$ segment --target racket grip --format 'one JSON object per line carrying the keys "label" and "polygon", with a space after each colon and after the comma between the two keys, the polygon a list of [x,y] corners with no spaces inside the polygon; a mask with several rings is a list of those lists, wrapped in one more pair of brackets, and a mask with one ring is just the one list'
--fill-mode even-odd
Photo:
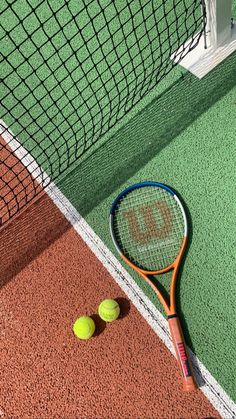
{"label": "racket grip", "polygon": [[190,360],[187,353],[186,346],[182,330],[179,319],[176,315],[172,315],[168,317],[168,321],[171,334],[179,366],[182,372],[183,380],[183,387],[184,391],[188,391],[188,392],[196,390],[197,385],[192,372],[192,368]]}

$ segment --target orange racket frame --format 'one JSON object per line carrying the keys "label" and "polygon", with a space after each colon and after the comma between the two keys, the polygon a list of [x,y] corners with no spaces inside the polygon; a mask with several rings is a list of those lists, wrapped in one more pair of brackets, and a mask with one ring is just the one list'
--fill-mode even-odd
{"label": "orange racket frame", "polygon": [[[173,263],[164,269],[157,271],[146,271],[139,268],[135,265],[127,258],[122,253],[121,256],[124,261],[140,275],[153,289],[163,306],[168,317],[168,322],[172,338],[172,340],[183,379],[183,387],[184,391],[194,391],[197,387],[197,385],[193,375],[192,366],[187,352],[184,338],[180,322],[177,314],[175,292],[177,279],[177,275],[183,253],[186,247],[187,237],[185,237],[182,244],[179,254]],[[164,296],[158,288],[147,275],[157,275],[165,273],[171,270],[173,270],[170,289],[170,305]]]}
{"label": "orange racket frame", "polygon": [[[114,208],[120,197],[124,195],[126,191],[125,191],[119,195],[114,203],[111,211],[110,224],[111,235],[118,252],[124,261],[140,275],[152,288],[163,306],[168,318],[168,322],[177,359],[183,378],[183,389],[188,392],[196,390],[197,386],[193,373],[193,369],[188,355],[181,325],[177,313],[175,293],[176,295],[176,288],[177,276],[182,257],[186,248],[187,238],[187,222],[185,212],[180,201],[174,192],[163,184],[151,182],[143,182],[142,186],[151,185],[163,187],[173,194],[181,209],[185,222],[185,233],[179,253],[173,263],[172,263],[163,269],[154,271],[150,271],[144,270],[138,267],[133,263],[124,255],[119,247],[114,234],[112,223],[112,215],[114,211]],[[149,277],[151,275],[157,275],[165,273],[173,269],[171,280],[170,288],[169,303],[158,287]],[[127,189],[127,191],[139,186],[138,184]]]}

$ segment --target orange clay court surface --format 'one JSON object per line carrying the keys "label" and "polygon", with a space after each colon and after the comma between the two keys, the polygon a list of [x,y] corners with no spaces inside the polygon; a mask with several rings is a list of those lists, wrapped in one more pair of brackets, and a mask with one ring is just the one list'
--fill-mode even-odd
{"label": "orange clay court surface", "polygon": [[[0,308],[1,334],[1,373],[0,418],[9,419],[74,419],[91,418],[126,419],[181,418],[204,419],[221,417],[200,390],[190,394],[183,393],[178,366],[175,359],[114,281],[107,271],[52,202],[46,193],[38,202],[32,205],[4,229],[1,232],[1,304]],[[82,314],[92,315],[97,327],[95,336],[88,341],[80,341],[72,334],[72,324]],[[108,297],[117,299],[121,307],[121,317],[115,322],[107,325],[97,316],[97,309],[101,300]]]}

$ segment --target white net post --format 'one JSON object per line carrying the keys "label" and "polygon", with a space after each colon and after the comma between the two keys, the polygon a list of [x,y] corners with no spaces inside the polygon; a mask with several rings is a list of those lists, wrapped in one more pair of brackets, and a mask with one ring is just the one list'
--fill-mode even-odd
{"label": "white net post", "polygon": [[232,17],[232,0],[205,0],[206,20],[207,22],[205,34],[201,38],[199,43],[179,64],[201,79],[236,50],[236,22],[233,22]]}
{"label": "white net post", "polygon": [[207,24],[207,37],[209,40],[209,46],[215,48],[215,49],[219,47],[224,44],[228,44],[231,40],[231,34],[232,30],[231,26],[232,10],[232,0],[228,1],[229,0],[206,0]]}

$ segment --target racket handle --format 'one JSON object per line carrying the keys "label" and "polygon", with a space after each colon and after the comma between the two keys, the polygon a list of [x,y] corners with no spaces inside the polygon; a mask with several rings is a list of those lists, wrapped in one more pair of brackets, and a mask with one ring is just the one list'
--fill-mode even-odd
{"label": "racket handle", "polygon": [[179,319],[176,315],[171,315],[168,317],[168,321],[171,334],[179,366],[182,372],[183,380],[183,387],[184,391],[188,391],[188,392],[196,390],[197,386],[195,380],[193,376],[191,363],[186,350],[186,345],[184,339],[182,330]]}

